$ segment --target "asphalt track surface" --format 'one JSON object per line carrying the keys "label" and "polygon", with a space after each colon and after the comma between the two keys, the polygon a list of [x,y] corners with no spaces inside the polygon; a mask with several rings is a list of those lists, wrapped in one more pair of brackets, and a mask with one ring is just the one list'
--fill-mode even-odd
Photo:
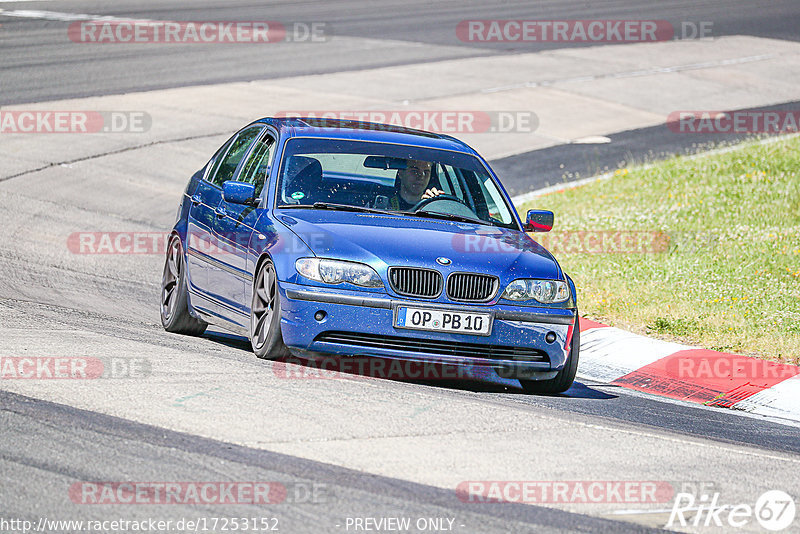
{"label": "asphalt track surface", "polygon": [[[562,144],[491,161],[492,168],[503,180],[504,185],[511,195],[521,195],[529,191],[570,181],[606,173],[614,170],[652,162],[678,155],[690,155],[721,148],[757,138],[751,134],[729,134],[720,139],[720,134],[693,133],[673,135],[665,124],[616,133],[608,136],[609,142],[598,144]],[[768,107],[772,111],[786,111],[798,109],[800,102],[788,102]],[[767,108],[748,108],[740,111],[759,111]]]}
{"label": "asphalt track surface", "polygon": [[[285,393],[302,416],[294,429],[286,427],[285,406],[257,406],[267,422],[275,421],[277,437],[254,443],[224,433],[236,423],[215,412],[192,414],[187,406],[162,408],[182,429],[136,421],[157,417],[135,382],[108,391],[108,410],[91,390],[65,395],[63,403],[0,390],[0,518],[109,518],[279,515],[283,532],[341,532],[344,518],[369,516],[454,517],[462,532],[633,532],[645,527],[584,513],[532,505],[472,506],[459,502],[453,490],[306,458],[314,454],[279,452],[282,437],[309,433],[304,442],[344,440],[336,431],[363,416],[365,427],[381,417],[392,421],[394,437],[449,429],[445,413],[466,405],[480,412],[540,420],[543,435],[567,435],[581,427],[581,443],[546,442],[533,430],[529,435],[531,455],[550,449],[563,480],[608,476],[592,467],[619,453],[600,435],[593,445],[594,427],[618,434],[618,447],[654,464],[651,472],[624,471],[623,466],[637,458],[619,458],[620,478],[652,475],[663,461],[664,477],[692,472],[706,481],[730,480],[797,493],[796,464],[800,454],[799,427],[636,394],[600,384],[578,383],[562,397],[527,396],[509,382],[431,383],[378,380],[351,383],[347,380],[318,382],[314,402],[335,402],[324,410],[297,393]],[[210,2],[97,3],[64,1],[0,3],[2,9],[33,9],[166,20],[262,20],[330,22],[335,34],[356,40],[315,50],[287,47],[265,57],[247,49],[130,49],[123,46],[102,49],[63,46],[64,22],[0,16],[0,105],[168,87],[352,70],[374,66],[533,50],[506,45],[479,46],[458,42],[450,30],[457,21],[469,18],[630,18],[715,21],[715,32],[797,39],[798,3],[705,2],[611,2],[588,8],[585,2],[503,3],[400,2],[383,4],[380,10],[352,2],[289,3],[227,2],[223,9]],[[0,326],[6,334],[4,356],[84,346],[88,352],[129,355],[137,350],[158,364],[188,362],[176,380],[164,386],[186,388],[225,377],[226,369],[240,365],[270,386],[284,386],[274,380],[274,363],[257,361],[240,340],[211,332],[198,340],[171,335],[160,329],[157,310],[161,257],[123,258],[112,264],[90,257],[64,259],[49,250],[48,234],[92,224],[99,228],[112,222],[139,228],[169,227],[177,199],[142,189],[122,203],[113,188],[97,188],[92,199],[73,182],[54,184],[50,195],[35,194],[42,181],[30,184],[22,177],[4,182],[0,198],[7,209],[2,223],[10,235],[32,238],[0,245]],[[133,511],[128,506],[76,507],[67,497],[67,488],[77,480],[278,480],[293,488],[315,483],[326,485],[326,497],[318,502],[287,503],[273,509],[221,505]],[[554,147],[540,153],[542,183],[557,180],[554,170],[574,156],[574,150],[584,151],[569,172],[589,173],[654,153],[682,152],[702,138],[667,146],[657,128],[617,134],[610,145]],[[707,456],[675,458],[651,445],[644,437],[667,449],[676,442],[713,450],[725,468],[715,473]],[[489,449],[504,437],[477,416],[460,424],[489,429],[473,440]],[[449,459],[456,466],[482,459],[463,441]],[[425,397],[422,414],[401,418],[402,401],[412,396]],[[186,143],[174,143],[161,157],[196,157]],[[528,154],[494,163],[518,174]],[[761,472],[745,472],[748,465],[770,466],[770,457],[790,462]],[[201,418],[218,419],[213,430],[189,431]],[[745,464],[746,456],[762,458],[763,464]],[[680,463],[697,464],[696,469],[679,470]],[[129,399],[126,409],[117,411],[120,399]],[[374,44],[383,42],[382,54],[375,54]],[[119,167],[111,163],[104,170],[114,174]],[[536,480],[529,470],[518,477]],[[398,448],[398,462],[409,461]],[[257,392],[243,390],[245,400]]]}
{"label": "asphalt track surface", "polygon": [[763,2],[716,0],[701,2],[675,1],[629,1],[589,2],[572,0],[535,2],[429,1],[419,0],[375,2],[343,1],[263,2],[246,1],[148,2],[126,0],[107,2],[66,1],[0,2],[2,10],[36,10],[170,21],[276,21],[284,24],[324,22],[330,42],[301,44],[279,43],[271,47],[244,45],[214,47],[116,44],[102,47],[71,46],[65,36],[68,23],[60,21],[9,17],[0,13],[2,55],[0,59],[1,86],[0,105],[232,81],[261,80],[305,74],[317,74],[481,55],[529,52],[577,45],[570,43],[474,43],[459,41],[454,29],[461,20],[530,19],[554,20],[575,19],[623,19],[666,20],[678,28],[682,22],[713,21],[713,35],[750,35],[792,40],[800,38],[796,23],[800,6],[791,0]]}
{"label": "asphalt track surface", "polygon": [[[0,419],[6,431],[0,450],[5,479],[1,493],[5,517],[27,517],[31,508],[31,480],[39,486],[62,486],[74,480],[107,480],[118,471],[108,468],[109,464],[126,465],[127,477],[133,480],[167,480],[170,476],[191,474],[193,480],[217,480],[221,473],[244,480],[266,480],[283,484],[287,490],[287,500],[271,508],[248,505],[180,506],[164,518],[235,517],[277,517],[279,530],[283,532],[316,532],[342,530],[345,525],[344,517],[458,517],[455,529],[471,532],[572,532],[576,531],[647,532],[646,528],[546,508],[515,504],[479,507],[458,501],[452,491],[371,475],[286,455],[251,449],[135,423],[121,419],[0,392],[3,408]],[[66,516],[58,500],[41,495],[36,508],[37,515],[53,519]],[[153,514],[129,514],[125,505],[103,506],[96,519],[119,517],[135,520]],[[30,439],[34,436],[41,439],[41,446],[30,447]]]}
{"label": "asphalt track surface", "polygon": [[[291,77],[487,55],[523,53],[552,49],[585,46],[579,43],[472,43],[459,40],[454,29],[461,20],[528,19],[555,20],[571,19],[666,20],[679,29],[682,23],[712,22],[713,36],[747,35],[797,41],[800,4],[790,0],[757,3],[745,1],[670,2],[619,1],[590,4],[578,1],[540,2],[504,2],[501,6],[483,2],[381,2],[380,8],[358,2],[224,2],[119,2],[33,1],[0,2],[2,10],[49,12],[44,15],[11,16],[0,14],[0,106],[174,87]],[[693,134],[674,136],[662,125],[615,134],[609,144],[561,145],[492,162],[510,194],[522,194],[528,190],[678,154],[694,153],[744,139],[745,135],[726,135],[722,142],[717,135]],[[325,42],[313,43],[239,44],[212,47],[192,45],[126,45],[88,46],[69,42],[67,35],[68,21],[58,20],[63,13],[168,21],[276,21],[286,25],[324,23]],[[770,109],[796,109],[794,102]]]}

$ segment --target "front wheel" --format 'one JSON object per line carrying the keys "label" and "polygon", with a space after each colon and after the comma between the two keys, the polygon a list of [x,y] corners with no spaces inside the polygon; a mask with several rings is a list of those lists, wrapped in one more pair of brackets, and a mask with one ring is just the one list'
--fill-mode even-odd
{"label": "front wheel", "polygon": [[567,361],[564,366],[555,377],[549,380],[536,381],[530,380],[520,380],[521,386],[526,392],[538,394],[556,394],[566,392],[572,385],[576,375],[578,365],[580,348],[580,339],[579,318],[576,309],[576,316],[574,328],[572,336],[571,349]]}
{"label": "front wheel", "polygon": [[256,356],[263,359],[275,359],[288,356],[289,352],[283,342],[280,326],[280,297],[278,291],[277,276],[272,262],[268,260],[261,265],[255,278],[251,311],[251,322],[250,335],[251,345]]}
{"label": "front wheel", "polygon": [[169,244],[162,280],[161,301],[160,311],[162,325],[167,332],[198,336],[205,331],[208,324],[191,316],[188,310],[188,301],[186,277],[186,268],[181,241],[177,236],[173,236]]}

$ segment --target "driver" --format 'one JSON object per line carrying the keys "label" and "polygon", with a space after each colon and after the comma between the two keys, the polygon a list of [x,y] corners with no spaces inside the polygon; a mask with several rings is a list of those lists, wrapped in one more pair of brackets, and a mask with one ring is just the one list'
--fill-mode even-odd
{"label": "driver", "polygon": [[431,178],[431,162],[409,159],[406,162],[406,168],[397,171],[397,177],[400,186],[398,191],[390,200],[390,208],[394,210],[408,211],[419,202],[424,199],[431,198],[445,193],[435,188],[427,188]]}

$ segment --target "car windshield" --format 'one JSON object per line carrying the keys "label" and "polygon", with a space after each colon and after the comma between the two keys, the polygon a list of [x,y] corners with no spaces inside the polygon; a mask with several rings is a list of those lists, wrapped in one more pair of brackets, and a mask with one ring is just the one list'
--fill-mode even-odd
{"label": "car windshield", "polygon": [[277,207],[301,207],[305,206],[353,208],[397,212],[424,217],[443,217],[513,228],[518,227],[504,198],[491,176],[476,157],[463,153],[404,145],[348,140],[296,138],[289,141],[285,148],[278,186]]}

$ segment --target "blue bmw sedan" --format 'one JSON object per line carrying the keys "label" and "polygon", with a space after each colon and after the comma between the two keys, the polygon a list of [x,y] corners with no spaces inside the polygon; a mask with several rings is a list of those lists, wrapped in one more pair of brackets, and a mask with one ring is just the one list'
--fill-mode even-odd
{"label": "blue bmw sedan", "polygon": [[575,286],[552,255],[526,233],[549,231],[553,224],[553,212],[531,209],[523,222],[488,163],[471,148],[453,137],[381,124],[303,118],[263,118],[235,133],[188,182],[170,237],[162,279],[161,318],[166,331],[199,336],[209,323],[247,337],[259,358],[310,357],[325,355],[374,357],[494,370],[501,376],[518,378],[524,390],[540,393],[562,393],[573,384],[579,357],[579,333]]}

